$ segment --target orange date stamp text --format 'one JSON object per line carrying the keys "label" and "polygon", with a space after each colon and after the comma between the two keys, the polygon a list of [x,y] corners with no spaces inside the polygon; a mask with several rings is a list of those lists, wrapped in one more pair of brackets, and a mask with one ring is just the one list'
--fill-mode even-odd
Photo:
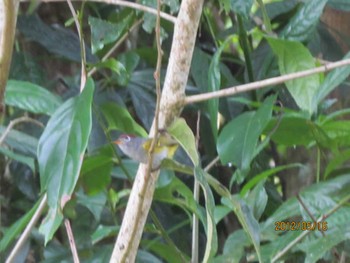
{"label": "orange date stamp text", "polygon": [[275,231],[299,231],[297,230],[306,231],[324,231],[328,230],[328,226],[326,221],[317,222],[309,221],[276,221],[275,224]]}

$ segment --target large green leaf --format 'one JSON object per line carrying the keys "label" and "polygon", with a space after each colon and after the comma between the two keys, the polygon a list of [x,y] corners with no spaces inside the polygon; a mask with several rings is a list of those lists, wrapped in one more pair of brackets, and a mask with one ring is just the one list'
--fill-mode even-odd
{"label": "large green leaf", "polygon": [[58,97],[47,90],[35,84],[28,82],[23,81],[9,80],[7,83],[5,95],[5,102],[7,105],[14,106],[27,111],[34,113],[40,113],[50,115],[54,114],[53,113],[62,103],[59,97]]}
{"label": "large green leaf", "polygon": [[257,145],[260,136],[271,118],[273,104],[275,100],[275,96],[269,96],[256,112],[247,112],[242,114],[227,124],[223,129],[218,138],[217,148],[220,159],[224,164],[231,162],[244,172],[249,168],[250,164],[254,157],[258,154]]}
{"label": "large green leaf", "polygon": [[[349,76],[350,72],[350,66],[345,66],[347,67],[343,67],[337,68],[330,72],[325,78],[321,86],[317,92],[315,98],[314,96],[315,102],[315,104],[319,104],[328,94],[338,86]],[[350,57],[350,52],[346,53],[348,54],[342,59],[349,59]]]}
{"label": "large green leaf", "polygon": [[89,78],[82,93],[78,96],[70,99],[57,109],[50,119],[39,141],[38,150],[38,157],[41,188],[42,192],[46,191],[48,196],[48,203],[50,210],[48,214],[40,228],[40,232],[45,235],[45,242],[49,241],[62,220],[61,208],[62,204],[69,199],[75,187],[78,178],[91,129],[91,106],[94,88],[94,82]]}
{"label": "large green leaf", "polygon": [[[315,60],[307,48],[306,48],[299,42],[290,41],[272,38],[267,38],[268,41],[273,51],[278,56],[278,63],[280,72],[282,75],[296,72],[314,68],[315,66]],[[314,103],[314,98],[320,85],[320,75],[314,75],[306,77],[292,80],[286,82],[286,85],[297,105],[303,110],[307,111],[311,115],[315,111],[316,107]]]}
{"label": "large green leaf", "polygon": [[311,37],[313,32],[314,31],[319,20],[323,12],[323,9],[328,0],[309,0],[304,2],[304,4],[298,11],[285,27],[281,34],[284,38],[291,40],[300,41],[304,41]]}
{"label": "large green leaf", "polygon": [[272,140],[279,144],[289,146],[302,145],[307,146],[315,141],[313,131],[316,127],[316,124],[303,116],[291,115],[284,115],[280,121],[276,118],[273,119],[266,128],[269,131],[273,129],[278,125],[277,129],[272,136]]}

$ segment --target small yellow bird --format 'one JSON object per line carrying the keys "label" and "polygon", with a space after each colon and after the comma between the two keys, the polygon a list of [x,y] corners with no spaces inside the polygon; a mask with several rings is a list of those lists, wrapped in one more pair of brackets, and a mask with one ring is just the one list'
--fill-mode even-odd
{"label": "small yellow bird", "polygon": [[[149,151],[153,138],[145,138],[127,134],[123,134],[113,143],[117,144],[123,153],[132,159],[141,163],[147,163],[149,156]],[[178,147],[178,143],[168,135],[164,133],[159,135],[154,149],[152,163],[152,169],[158,169],[165,158],[172,159]]]}

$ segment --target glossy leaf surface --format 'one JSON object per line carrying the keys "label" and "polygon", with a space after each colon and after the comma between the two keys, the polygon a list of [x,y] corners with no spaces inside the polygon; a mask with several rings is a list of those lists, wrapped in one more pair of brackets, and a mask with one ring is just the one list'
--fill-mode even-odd
{"label": "glossy leaf surface", "polygon": [[47,192],[48,197],[49,213],[41,226],[40,230],[45,236],[45,242],[49,241],[59,225],[63,217],[60,209],[71,195],[78,179],[91,128],[91,107],[94,85],[91,79],[89,79],[82,93],[78,96],[70,99],[57,109],[49,121],[39,141],[38,150],[38,157],[40,176],[41,190]]}

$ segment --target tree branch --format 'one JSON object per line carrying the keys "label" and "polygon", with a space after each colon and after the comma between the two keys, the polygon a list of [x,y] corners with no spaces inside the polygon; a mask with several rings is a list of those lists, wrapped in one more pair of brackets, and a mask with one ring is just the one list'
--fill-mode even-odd
{"label": "tree branch", "polygon": [[214,98],[226,97],[230,96],[247,91],[259,89],[265,87],[283,83],[290,80],[304,77],[319,73],[326,72],[331,70],[337,68],[345,66],[350,65],[350,59],[346,59],[328,64],[322,66],[307,70],[288,74],[259,81],[254,82],[236,86],[224,89],[217,91],[194,95],[186,97],[184,103],[187,104],[195,103],[208,100]]}
{"label": "tree branch", "polygon": [[0,121],[2,121],[2,117],[4,112],[5,103],[4,102],[4,96],[9,72],[11,63],[12,54],[15,32],[19,0],[0,0]]}
{"label": "tree branch", "polygon": [[[203,4],[203,0],[183,0],[180,9],[178,17],[175,22],[173,41],[166,75],[160,103],[159,122],[159,128],[166,128],[174,119],[178,117],[182,109],[185,95],[185,89],[188,77],[198,26]],[[138,170],[128,202],[126,209],[125,214],[110,262],[134,262],[148,213],[151,205],[156,182],[159,174],[159,170],[153,173],[148,177],[144,177],[148,172],[147,165],[141,164]],[[154,122],[150,133],[150,137],[154,136],[155,124]]]}

